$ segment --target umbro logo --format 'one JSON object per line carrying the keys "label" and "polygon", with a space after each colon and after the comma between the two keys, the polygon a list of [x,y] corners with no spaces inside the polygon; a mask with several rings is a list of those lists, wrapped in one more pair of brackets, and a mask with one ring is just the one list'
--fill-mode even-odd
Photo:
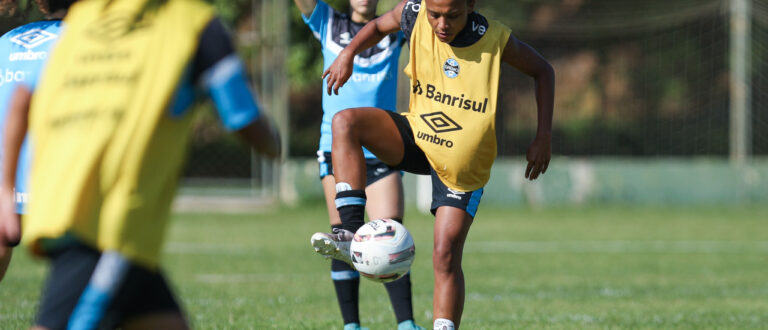
{"label": "umbro logo", "polygon": [[452,188],[448,188],[448,194],[446,194],[446,197],[453,198],[453,199],[462,200],[464,195],[465,195],[465,192],[463,192],[451,189]]}
{"label": "umbro logo", "polygon": [[443,112],[434,112],[432,113],[424,114],[420,115],[421,119],[436,133],[441,133],[460,130],[463,128]]}
{"label": "umbro logo", "polygon": [[24,47],[28,49],[32,49],[46,42],[57,38],[57,35],[40,29],[32,29],[21,34],[17,35],[10,39],[11,42],[15,43]]}
{"label": "umbro logo", "polygon": [[419,116],[436,134],[430,134],[419,130],[416,135],[416,138],[436,145],[451,148],[454,146],[454,141],[440,137],[437,133],[442,133],[460,130],[463,128],[442,112],[432,112],[434,113],[423,114]]}

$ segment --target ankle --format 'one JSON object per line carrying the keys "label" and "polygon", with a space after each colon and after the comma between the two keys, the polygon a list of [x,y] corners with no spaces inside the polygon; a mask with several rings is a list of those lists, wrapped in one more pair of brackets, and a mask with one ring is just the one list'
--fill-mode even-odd
{"label": "ankle", "polygon": [[359,190],[349,189],[349,185],[344,183],[337,183],[337,190],[339,190],[336,195],[335,202],[342,224],[342,228],[350,231],[353,233],[357,231],[364,223],[364,216],[366,200],[366,195],[364,190]]}

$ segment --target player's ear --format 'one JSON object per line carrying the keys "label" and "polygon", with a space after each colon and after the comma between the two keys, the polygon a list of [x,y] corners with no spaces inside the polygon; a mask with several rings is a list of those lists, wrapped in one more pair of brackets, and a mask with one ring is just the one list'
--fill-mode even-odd
{"label": "player's ear", "polygon": [[467,0],[467,5],[470,13],[474,11],[474,7],[476,2],[476,0]]}

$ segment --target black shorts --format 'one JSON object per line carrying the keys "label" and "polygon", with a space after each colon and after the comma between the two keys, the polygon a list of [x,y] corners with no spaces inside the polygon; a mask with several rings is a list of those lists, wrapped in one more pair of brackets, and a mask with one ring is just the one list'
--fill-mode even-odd
{"label": "black shorts", "polygon": [[[66,329],[72,312],[77,308],[84,308],[84,306],[78,306],[81,295],[89,285],[94,270],[102,254],[98,251],[82,244],[74,243],[72,245],[50,252],[51,265],[49,273],[41,299],[35,324],[51,329]],[[157,313],[177,313],[181,314],[181,310],[166,281],[161,273],[150,271],[142,267],[130,264],[128,267],[121,284],[116,290],[116,295],[106,305],[106,310],[99,323],[99,329],[113,329],[125,322],[137,317]]]}
{"label": "black shorts", "polygon": [[[379,180],[399,171],[389,166],[375,158],[365,158],[366,166],[366,186],[369,186]],[[332,157],[330,152],[317,151],[320,177],[321,181],[326,175],[333,175]]]}
{"label": "black shorts", "polygon": [[418,146],[415,141],[413,131],[407,118],[397,113],[387,111],[397,127],[400,133],[404,147],[404,157],[400,164],[394,166],[393,168],[416,174],[430,175],[432,180],[432,196],[431,211],[434,215],[438,207],[443,206],[449,206],[458,208],[464,210],[474,218],[480,202],[483,192],[483,188],[474,191],[466,192],[457,191],[449,188],[441,181],[432,167],[429,163],[425,154]]}

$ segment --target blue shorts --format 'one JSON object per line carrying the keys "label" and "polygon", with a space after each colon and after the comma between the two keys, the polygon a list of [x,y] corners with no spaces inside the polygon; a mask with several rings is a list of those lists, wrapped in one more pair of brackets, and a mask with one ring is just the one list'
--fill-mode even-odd
{"label": "blue shorts", "polygon": [[473,218],[475,217],[483,192],[483,188],[468,192],[457,191],[447,187],[443,183],[433,169],[431,170],[432,192],[432,202],[430,208],[430,210],[434,216],[438,207],[443,206],[450,206],[464,210]]}
{"label": "blue shorts", "polygon": [[[365,158],[366,166],[366,186],[368,186],[383,178],[387,177],[391,174],[399,171],[387,165],[375,158]],[[318,158],[317,158],[319,165],[319,176],[321,180],[326,176],[333,175],[333,170],[331,154],[330,152],[317,151]]]}
{"label": "blue shorts", "polygon": [[445,186],[429,163],[424,153],[416,144],[410,124],[405,117],[397,113],[386,111],[393,120],[400,133],[404,147],[404,154],[403,159],[400,164],[394,166],[393,168],[416,174],[430,175],[432,179],[432,196],[431,211],[434,215],[438,207],[443,206],[449,206],[458,208],[467,212],[470,216],[474,218],[478,208],[483,192],[483,187],[477,190],[466,192],[456,191]]}

